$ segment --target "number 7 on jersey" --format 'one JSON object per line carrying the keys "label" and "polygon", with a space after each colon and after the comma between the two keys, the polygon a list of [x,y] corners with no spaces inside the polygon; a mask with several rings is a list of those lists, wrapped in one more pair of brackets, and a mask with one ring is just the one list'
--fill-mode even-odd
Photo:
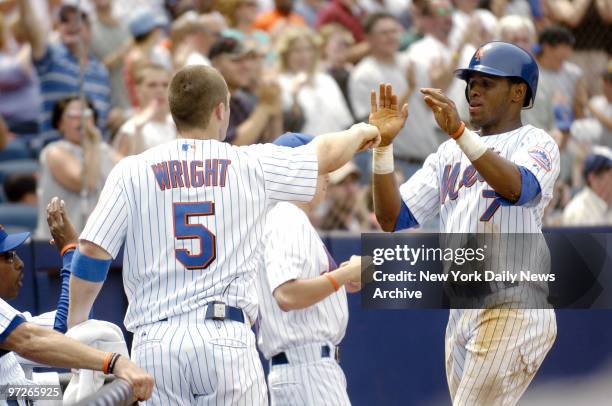
{"label": "number 7 on jersey", "polygon": [[177,260],[189,270],[200,269],[206,269],[216,258],[216,246],[215,235],[202,224],[189,224],[189,218],[193,216],[207,216],[214,215],[214,202],[209,201],[203,202],[178,202],[173,204],[174,236],[179,240],[198,239],[200,246],[200,253],[194,255],[187,249],[175,249],[175,255]]}

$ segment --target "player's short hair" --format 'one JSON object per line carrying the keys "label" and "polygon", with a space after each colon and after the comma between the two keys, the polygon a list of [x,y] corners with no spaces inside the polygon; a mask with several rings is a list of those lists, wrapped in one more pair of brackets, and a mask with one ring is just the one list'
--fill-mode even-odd
{"label": "player's short hair", "polygon": [[137,65],[134,75],[135,84],[138,85],[142,83],[147,76],[147,71],[153,70],[157,71],[161,71],[165,72],[169,74],[168,69],[161,65],[153,62],[147,62]]}
{"label": "player's short hair", "polygon": [[538,44],[541,46],[547,44],[551,46],[566,45],[573,46],[575,42],[575,38],[571,31],[564,27],[559,25],[552,25],[542,30],[539,35],[538,40]]}
{"label": "player's short hair", "polygon": [[366,18],[363,23],[363,29],[366,35],[370,35],[378,21],[385,19],[391,19],[397,22],[397,18],[391,14],[387,12],[376,12],[369,14]]}
{"label": "player's short hair", "polygon": [[203,65],[194,65],[183,68],[176,73],[172,79],[169,88],[169,105],[171,114],[178,130],[203,129],[207,127],[210,121],[210,117],[216,106],[222,101],[227,108],[228,87],[220,73],[216,69]]}

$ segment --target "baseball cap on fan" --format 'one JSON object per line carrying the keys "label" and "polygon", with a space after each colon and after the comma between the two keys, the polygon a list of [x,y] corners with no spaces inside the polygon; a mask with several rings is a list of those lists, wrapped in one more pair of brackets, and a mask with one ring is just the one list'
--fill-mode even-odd
{"label": "baseball cap on fan", "polygon": [[15,249],[21,245],[30,237],[30,233],[26,232],[10,234],[7,233],[2,225],[0,225],[0,253],[11,251]]}
{"label": "baseball cap on fan", "polygon": [[594,146],[590,154],[586,158],[583,165],[583,175],[586,180],[589,173],[604,169],[612,168],[612,151],[610,148],[602,146]]}
{"label": "baseball cap on fan", "polygon": [[140,37],[149,33],[156,28],[165,27],[168,23],[168,21],[164,15],[147,8],[140,8],[133,12],[130,16],[128,24],[128,27],[133,37]]}

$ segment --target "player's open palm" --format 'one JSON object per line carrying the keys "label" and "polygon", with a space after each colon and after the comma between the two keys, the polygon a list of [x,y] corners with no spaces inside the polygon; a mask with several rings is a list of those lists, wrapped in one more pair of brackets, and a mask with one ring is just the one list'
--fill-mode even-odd
{"label": "player's open palm", "polygon": [[404,125],[408,116],[408,105],[404,104],[400,111],[398,104],[397,95],[392,94],[392,86],[389,84],[380,84],[379,94],[377,99],[376,91],[372,90],[371,95],[371,111],[369,117],[369,123],[375,126],[379,129],[381,137],[381,142],[378,146],[386,146],[390,144]]}
{"label": "player's open palm", "polygon": [[428,88],[424,88],[420,91],[425,95],[424,100],[428,106],[429,106],[433,113],[437,123],[447,134],[451,134],[455,133],[462,123],[458,113],[454,102],[450,99],[439,89]]}

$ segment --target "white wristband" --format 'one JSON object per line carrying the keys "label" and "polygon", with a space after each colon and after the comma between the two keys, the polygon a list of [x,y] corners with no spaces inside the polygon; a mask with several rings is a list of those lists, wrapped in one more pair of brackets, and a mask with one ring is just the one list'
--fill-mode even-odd
{"label": "white wristband", "polygon": [[462,135],[455,139],[456,143],[463,151],[470,161],[474,161],[481,157],[488,149],[486,145],[478,134],[466,128],[462,134]]}
{"label": "white wristband", "polygon": [[373,149],[373,173],[378,174],[386,174],[394,172],[394,167],[393,146],[391,143],[390,145],[381,147],[377,147]]}

